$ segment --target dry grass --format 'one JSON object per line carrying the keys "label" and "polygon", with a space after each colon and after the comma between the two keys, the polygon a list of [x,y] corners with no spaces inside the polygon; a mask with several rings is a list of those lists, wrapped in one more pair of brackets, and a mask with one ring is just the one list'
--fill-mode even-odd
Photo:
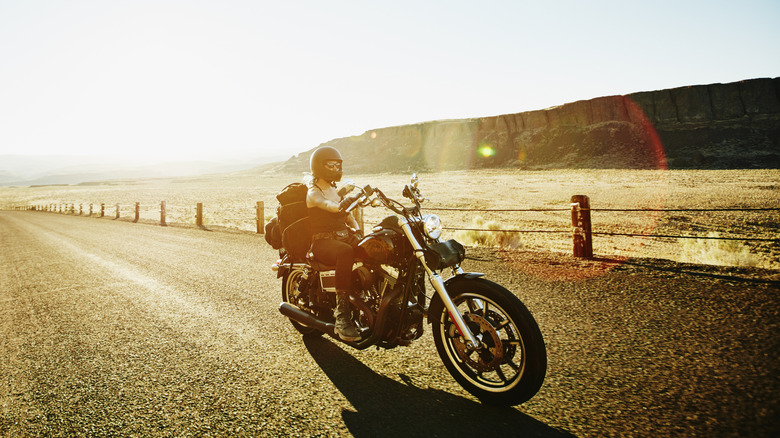
{"label": "dry grass", "polygon": [[[606,212],[597,210],[608,208],[651,208],[660,209],[780,207],[780,170],[712,170],[708,171],[616,170],[550,170],[546,171],[480,170],[420,174],[420,189],[430,201],[429,207],[465,208],[477,210],[551,208],[565,211],[527,212],[438,212],[446,227],[473,228],[478,217],[484,227],[518,230],[560,230],[554,234],[516,233],[511,238],[504,232],[498,239],[450,233],[450,237],[471,238],[488,245],[507,245],[532,250],[571,252],[570,215],[567,211],[572,194],[590,196],[594,232],[704,236],[710,233],[748,238],[779,239],[780,233],[780,212]],[[0,186],[0,209],[31,204],[83,204],[86,213],[91,202],[97,212],[101,203],[106,203],[107,217],[114,218],[115,204],[120,203],[122,219],[130,218],[134,202],[142,204],[141,219],[158,221],[160,200],[168,201],[168,223],[195,223],[195,203],[204,202],[205,224],[231,227],[250,231],[255,229],[255,202],[264,201],[266,219],[273,214],[276,193],[287,184],[301,180],[301,175],[244,172],[194,178],[123,181],[94,185],[9,188]],[[780,249],[777,243],[741,241],[715,244],[688,239],[606,236],[596,234],[594,238],[594,253],[601,256],[629,257],[634,256],[653,257],[698,263],[714,263],[702,254],[711,253],[721,263],[750,263],[756,266],[780,269]],[[358,184],[370,184],[399,199],[402,187],[410,180],[407,174],[351,175]],[[365,213],[366,225],[374,223],[389,212],[369,208]],[[748,255],[732,260],[728,253]]]}
{"label": "dry grass", "polygon": [[718,240],[720,233],[715,232],[711,232],[706,235],[712,239],[698,239],[684,241],[681,256],[684,260],[702,264],[727,266],[750,267],[754,267],[759,265],[760,261],[756,255],[752,253],[750,247],[743,243],[736,241]]}
{"label": "dry grass", "polygon": [[463,230],[459,230],[455,232],[453,237],[464,244],[481,246],[500,247],[510,249],[523,249],[522,240],[517,232],[509,231],[500,223],[493,221],[485,221],[482,217],[478,216],[473,219],[471,226],[472,229]]}

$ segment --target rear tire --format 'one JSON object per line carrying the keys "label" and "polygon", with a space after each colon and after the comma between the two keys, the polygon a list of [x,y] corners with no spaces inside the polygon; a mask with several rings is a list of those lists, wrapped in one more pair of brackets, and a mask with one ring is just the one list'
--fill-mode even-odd
{"label": "rear tire", "polygon": [[[303,271],[296,269],[292,269],[283,276],[282,287],[282,300],[296,306],[305,311],[311,311],[308,307],[308,300],[303,297],[298,289],[301,279]],[[322,331],[302,324],[294,320],[290,319],[291,323],[296,330],[305,336],[317,337],[323,335]]]}
{"label": "rear tire", "polygon": [[473,334],[481,340],[484,346],[481,350],[468,352],[463,339],[440,299],[431,313],[433,336],[438,353],[449,372],[467,391],[486,403],[505,406],[521,404],[534,396],[542,386],[546,372],[546,350],[541,333],[533,317],[521,301],[505,288],[482,278],[457,281],[448,286],[448,292]]}

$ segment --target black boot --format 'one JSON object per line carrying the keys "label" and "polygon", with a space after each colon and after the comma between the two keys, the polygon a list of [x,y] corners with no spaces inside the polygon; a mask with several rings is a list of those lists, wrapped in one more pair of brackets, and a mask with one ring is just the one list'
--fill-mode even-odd
{"label": "black boot", "polygon": [[351,311],[348,296],[348,291],[337,291],[336,304],[336,308],[334,314],[335,320],[335,331],[339,338],[345,341],[357,341],[361,340],[361,336],[351,318]]}

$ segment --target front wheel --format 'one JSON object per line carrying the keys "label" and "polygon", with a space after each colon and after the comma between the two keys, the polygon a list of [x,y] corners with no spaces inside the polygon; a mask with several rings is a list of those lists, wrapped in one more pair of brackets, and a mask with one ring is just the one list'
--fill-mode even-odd
{"label": "front wheel", "polygon": [[525,402],[536,394],[541,387],[546,373],[546,350],[541,333],[533,317],[520,300],[502,286],[484,279],[470,279],[455,282],[448,286],[448,292],[472,332],[482,343],[481,348],[471,351],[466,347],[465,340],[452,320],[449,313],[440,301],[431,311],[432,331],[437,351],[449,372],[466,390],[484,402],[499,405],[515,405]]}

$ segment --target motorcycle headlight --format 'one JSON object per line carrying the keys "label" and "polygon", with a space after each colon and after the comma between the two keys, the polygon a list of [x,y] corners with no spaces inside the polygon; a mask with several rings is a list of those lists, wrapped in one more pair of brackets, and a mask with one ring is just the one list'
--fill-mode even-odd
{"label": "motorcycle headlight", "polygon": [[423,226],[424,232],[427,237],[431,239],[437,239],[441,236],[442,230],[442,226],[441,219],[436,215],[434,214],[424,215],[423,222]]}

